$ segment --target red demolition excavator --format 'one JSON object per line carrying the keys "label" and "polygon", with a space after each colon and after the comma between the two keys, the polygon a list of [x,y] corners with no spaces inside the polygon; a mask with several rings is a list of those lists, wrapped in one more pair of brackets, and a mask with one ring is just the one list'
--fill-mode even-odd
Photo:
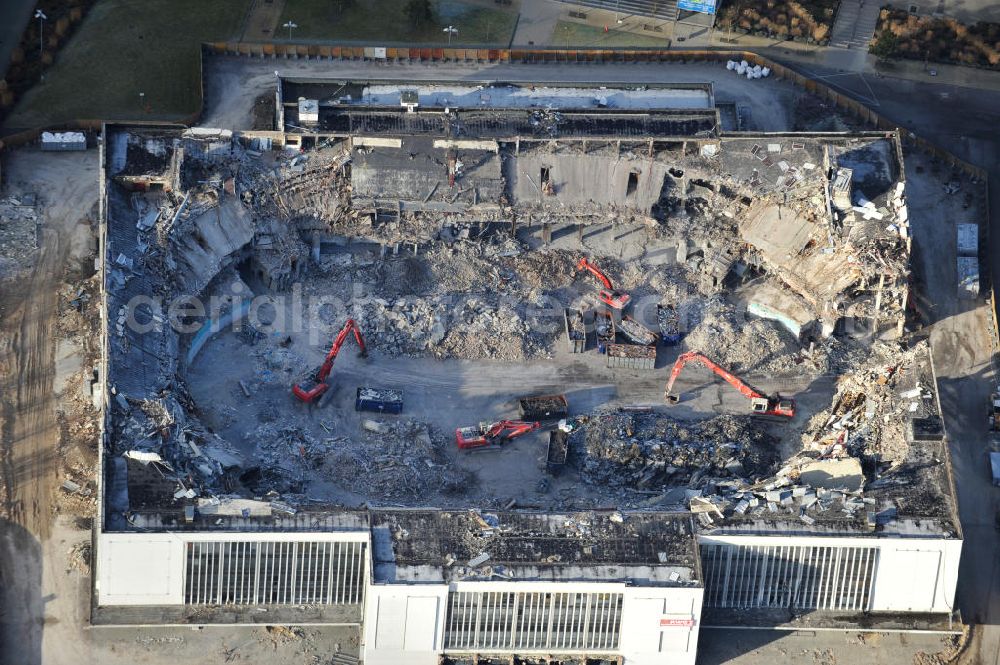
{"label": "red demolition excavator", "polygon": [[504,420],[492,423],[481,423],[477,426],[458,428],[456,432],[456,442],[459,449],[470,449],[503,444],[513,439],[538,429],[541,426],[539,422],[516,421],[510,420]]}
{"label": "red demolition excavator", "polygon": [[750,400],[752,413],[761,416],[792,418],[795,414],[795,402],[790,398],[768,396],[750,386],[741,379],[723,368],[698,351],[690,351],[680,355],[676,360],[665,388],[664,396],[667,403],[671,405],[676,404],[680,397],[672,392],[675,381],[687,363],[692,361],[700,363],[722,378]]}
{"label": "red demolition excavator", "polygon": [[581,257],[576,267],[578,272],[586,270],[593,274],[603,285],[604,288],[599,291],[599,299],[615,310],[622,310],[627,306],[630,301],[630,294],[615,290],[610,279],[594,264],[585,257]]}
{"label": "red demolition excavator", "polygon": [[359,347],[359,355],[363,357],[367,355],[366,345],[361,335],[359,327],[353,319],[348,319],[344,326],[338,334],[322,364],[310,380],[294,385],[292,391],[297,398],[306,403],[314,403],[331,387],[327,381],[332,370],[334,362],[341,348],[347,339],[349,334],[353,333]]}

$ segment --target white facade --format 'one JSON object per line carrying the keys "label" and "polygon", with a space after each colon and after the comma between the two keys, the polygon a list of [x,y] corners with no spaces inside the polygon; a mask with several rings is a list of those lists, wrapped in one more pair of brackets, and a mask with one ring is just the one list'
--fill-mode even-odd
{"label": "white facade", "polygon": [[620,655],[627,665],[691,664],[695,663],[703,589],[692,587],[647,587],[613,583],[581,582],[502,582],[460,582],[448,584],[380,584],[369,588],[364,630],[364,659],[367,665],[393,665],[397,663],[436,665],[440,654],[587,654],[612,657]]}
{"label": "white facade", "polygon": [[368,665],[394,665],[401,663],[416,665],[436,665],[443,648],[445,618],[448,595],[448,585],[375,585],[369,588],[364,623],[364,662]]}
{"label": "white facade", "polygon": [[[359,610],[347,623],[362,621],[363,655],[367,665],[436,665],[441,655],[484,654],[620,656],[627,665],[695,664],[702,607],[750,610],[778,606],[864,612],[951,613],[954,601],[962,542],[958,539],[719,535],[698,537],[704,557],[704,586],[653,586],[593,581],[483,581],[428,583],[372,583],[369,531],[268,533],[200,532],[176,533],[107,533],[99,535],[95,563],[96,589],[100,606],[306,604],[346,604]],[[291,573],[271,574],[276,561]],[[814,594],[798,597],[802,588]]]}
{"label": "white facade", "polygon": [[[814,580],[820,595],[814,599],[816,609],[882,612],[948,613],[953,611],[962,541],[957,539],[778,536],[706,535],[697,537],[704,552],[710,545],[731,545],[750,556],[757,555],[752,572],[760,583],[756,588],[746,583],[746,575],[733,573],[732,580],[713,579],[710,571],[706,570],[706,607],[754,607],[754,601],[761,602],[763,586],[774,587],[776,579],[790,574],[794,582]],[[809,570],[786,573],[788,562],[801,566],[806,553],[825,549],[821,565],[808,564]],[[740,585],[751,590],[753,598],[734,597],[730,590]],[[854,593],[849,587],[852,581],[860,581],[865,570],[863,593]],[[767,569],[767,557],[759,564],[763,552],[776,562]],[[733,569],[742,560],[738,558],[726,563]],[[771,554],[781,548],[781,554]]]}
{"label": "white facade", "polygon": [[[361,604],[369,576],[368,531],[349,532],[240,533],[226,532],[102,533],[98,538],[95,565],[97,604],[101,606],[180,605],[189,604],[289,604],[306,602],[324,604]],[[291,572],[275,585],[268,584],[283,568]],[[310,580],[296,579],[295,574],[308,566]]]}

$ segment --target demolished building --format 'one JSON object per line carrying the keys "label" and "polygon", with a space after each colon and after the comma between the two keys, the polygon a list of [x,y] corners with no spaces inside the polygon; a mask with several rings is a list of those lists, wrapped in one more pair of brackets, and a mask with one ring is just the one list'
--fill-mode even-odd
{"label": "demolished building", "polygon": [[[101,242],[105,349],[95,395],[104,415],[93,622],[100,624],[318,623],[354,626],[365,663],[450,662],[493,657],[578,662],[617,658],[627,663],[694,662],[700,625],[927,627],[951,618],[961,540],[935,381],[927,346],[906,337],[910,241],[901,153],[895,133],[761,135],[722,132],[709,86],[652,92],[634,109],[609,87],[565,90],[493,84],[428,88],[279,80],[276,129],[269,132],[107,126],[102,145]],[[634,301],[631,317],[652,330],[667,304],[678,318],[680,345],[704,351],[737,372],[798,385],[799,416],[791,423],[765,424],[701,389],[668,412],[661,388],[676,350],[617,337],[613,315],[602,335],[629,363],[599,357],[596,323],[605,313],[574,267],[581,252],[597,254]],[[513,414],[517,394],[567,392],[573,422],[565,472],[551,477],[531,436],[494,453],[457,451],[450,433],[460,426]],[[371,358],[339,357],[329,402],[308,407],[292,398],[290,385],[319,364],[331,336],[348,315],[360,324]],[[402,413],[356,413],[361,386],[386,388]],[[572,336],[566,310],[582,313]],[[316,113],[307,128],[296,113]]]}

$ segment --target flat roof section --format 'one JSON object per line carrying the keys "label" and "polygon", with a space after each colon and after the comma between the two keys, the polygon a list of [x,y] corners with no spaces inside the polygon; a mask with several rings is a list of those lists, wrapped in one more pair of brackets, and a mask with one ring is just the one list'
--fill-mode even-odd
{"label": "flat roof section", "polygon": [[285,129],[292,133],[310,133],[340,135],[423,136],[451,138],[546,140],[558,138],[573,139],[630,139],[644,141],[659,138],[664,139],[690,137],[711,138],[719,135],[718,113],[715,109],[646,112],[612,111],[562,111],[546,109],[526,110],[484,110],[480,109],[439,111],[418,110],[412,113],[399,109],[360,109],[320,106],[318,126],[308,127],[297,118],[297,108],[285,111]]}
{"label": "flat roof section", "polygon": [[691,516],[687,513],[602,511],[537,513],[506,511],[449,511],[445,510],[372,510],[372,544],[375,582],[389,583],[449,582],[466,580],[553,581],[637,581],[646,585],[697,586],[702,582]]}
{"label": "flat roof section", "polygon": [[393,107],[416,103],[419,108],[451,109],[524,109],[543,108],[565,110],[598,109],[602,108],[623,110],[708,109],[714,107],[712,83],[686,84],[631,84],[594,82],[585,87],[552,83],[495,81],[432,81],[416,83],[410,81],[376,82],[352,80],[314,79],[291,76],[280,78],[282,97],[287,102],[294,102],[300,98],[315,99],[322,105]]}

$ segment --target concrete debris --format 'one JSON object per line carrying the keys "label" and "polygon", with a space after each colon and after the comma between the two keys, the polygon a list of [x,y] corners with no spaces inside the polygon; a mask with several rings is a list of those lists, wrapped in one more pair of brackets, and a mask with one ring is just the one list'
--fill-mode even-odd
{"label": "concrete debris", "polygon": [[[737,138],[716,140],[697,149],[625,141],[523,146],[455,139],[438,148],[433,139],[338,141],[281,152],[264,140],[202,130],[177,136],[135,131],[110,139],[109,219],[120,222],[109,235],[107,269],[114,479],[129,489],[116,495],[115,516],[146,502],[217,519],[300,519],[311,507],[446,503],[453,494],[482,506],[638,507],[688,506],[705,529],[733,520],[775,519],[863,513],[871,482],[882,482],[910,451],[901,420],[930,418],[929,395],[878,377],[910,361],[904,350],[870,344],[872,328],[885,340],[898,336],[907,297],[908,225],[904,189],[893,181],[888,139],[836,141]],[[599,385],[636,369],[663,367],[655,329],[666,343],[699,350],[739,375],[843,375],[830,410],[808,420],[805,441],[778,440],[766,426],[742,416],[723,415],[696,422],[669,418],[651,409],[573,413],[576,426],[558,438],[560,476],[547,476],[544,437],[529,435],[496,452],[528,488],[498,488],[478,480],[495,472],[483,457],[455,455],[452,427],[513,416],[514,402],[486,396],[514,390],[475,361],[551,361],[555,378]],[[307,410],[287,395],[296,378],[315,371],[330,336],[349,317],[356,320],[371,354],[366,362],[338,358],[331,390]],[[216,310],[187,318],[197,332],[178,334],[155,309],[128,312],[126,305],[135,294],[194,296],[217,303]],[[251,318],[250,298],[291,295],[327,303],[310,313],[301,330],[279,330],[280,307]],[[577,275],[579,256],[594,255],[613,283],[633,299],[630,311],[609,316],[590,277]],[[633,190],[626,204],[597,191],[577,192],[589,159]],[[537,136],[558,136],[573,117],[555,108],[532,108],[529,122]],[[456,422],[455,406],[431,403],[436,391],[475,398],[484,412]],[[395,415],[404,388],[409,412],[435,408],[423,421]],[[149,322],[152,332],[137,335],[129,316]],[[426,359],[449,360],[444,369],[428,373]],[[804,449],[779,467],[780,451]],[[479,545],[454,564],[492,550]],[[604,358],[588,358],[595,337]],[[399,394],[390,400],[366,384]],[[564,338],[577,364],[566,364]],[[857,336],[844,322],[859,322]]]}
{"label": "concrete debris", "polygon": [[12,277],[30,268],[38,247],[38,230],[41,219],[35,207],[35,194],[28,195],[22,194],[0,199],[0,278]]}
{"label": "concrete debris", "polygon": [[260,466],[242,473],[240,480],[258,496],[273,492],[295,502],[303,499],[303,488],[321,479],[334,480],[345,493],[340,499],[346,503],[363,503],[361,499],[353,500],[349,497],[367,497],[368,501],[412,500],[428,492],[437,491],[446,493],[458,490],[469,480],[467,474],[448,462],[443,449],[454,442],[423,423],[412,421],[377,421],[367,418],[363,423],[363,431],[352,437],[340,435],[320,440],[294,425],[277,428],[272,424],[258,426],[247,438],[259,442],[255,456]]}
{"label": "concrete debris", "polygon": [[704,421],[686,422],[653,413],[628,413],[612,412],[595,414],[586,426],[583,475],[588,482],[616,488],[647,491],[679,486],[702,487],[721,480],[754,478],[767,474],[777,459],[773,449],[773,440],[754,423],[744,418],[721,416]]}
{"label": "concrete debris", "polygon": [[848,491],[859,491],[864,485],[864,476],[860,461],[855,458],[818,460],[804,464],[799,469],[799,477],[800,481],[812,487]]}

